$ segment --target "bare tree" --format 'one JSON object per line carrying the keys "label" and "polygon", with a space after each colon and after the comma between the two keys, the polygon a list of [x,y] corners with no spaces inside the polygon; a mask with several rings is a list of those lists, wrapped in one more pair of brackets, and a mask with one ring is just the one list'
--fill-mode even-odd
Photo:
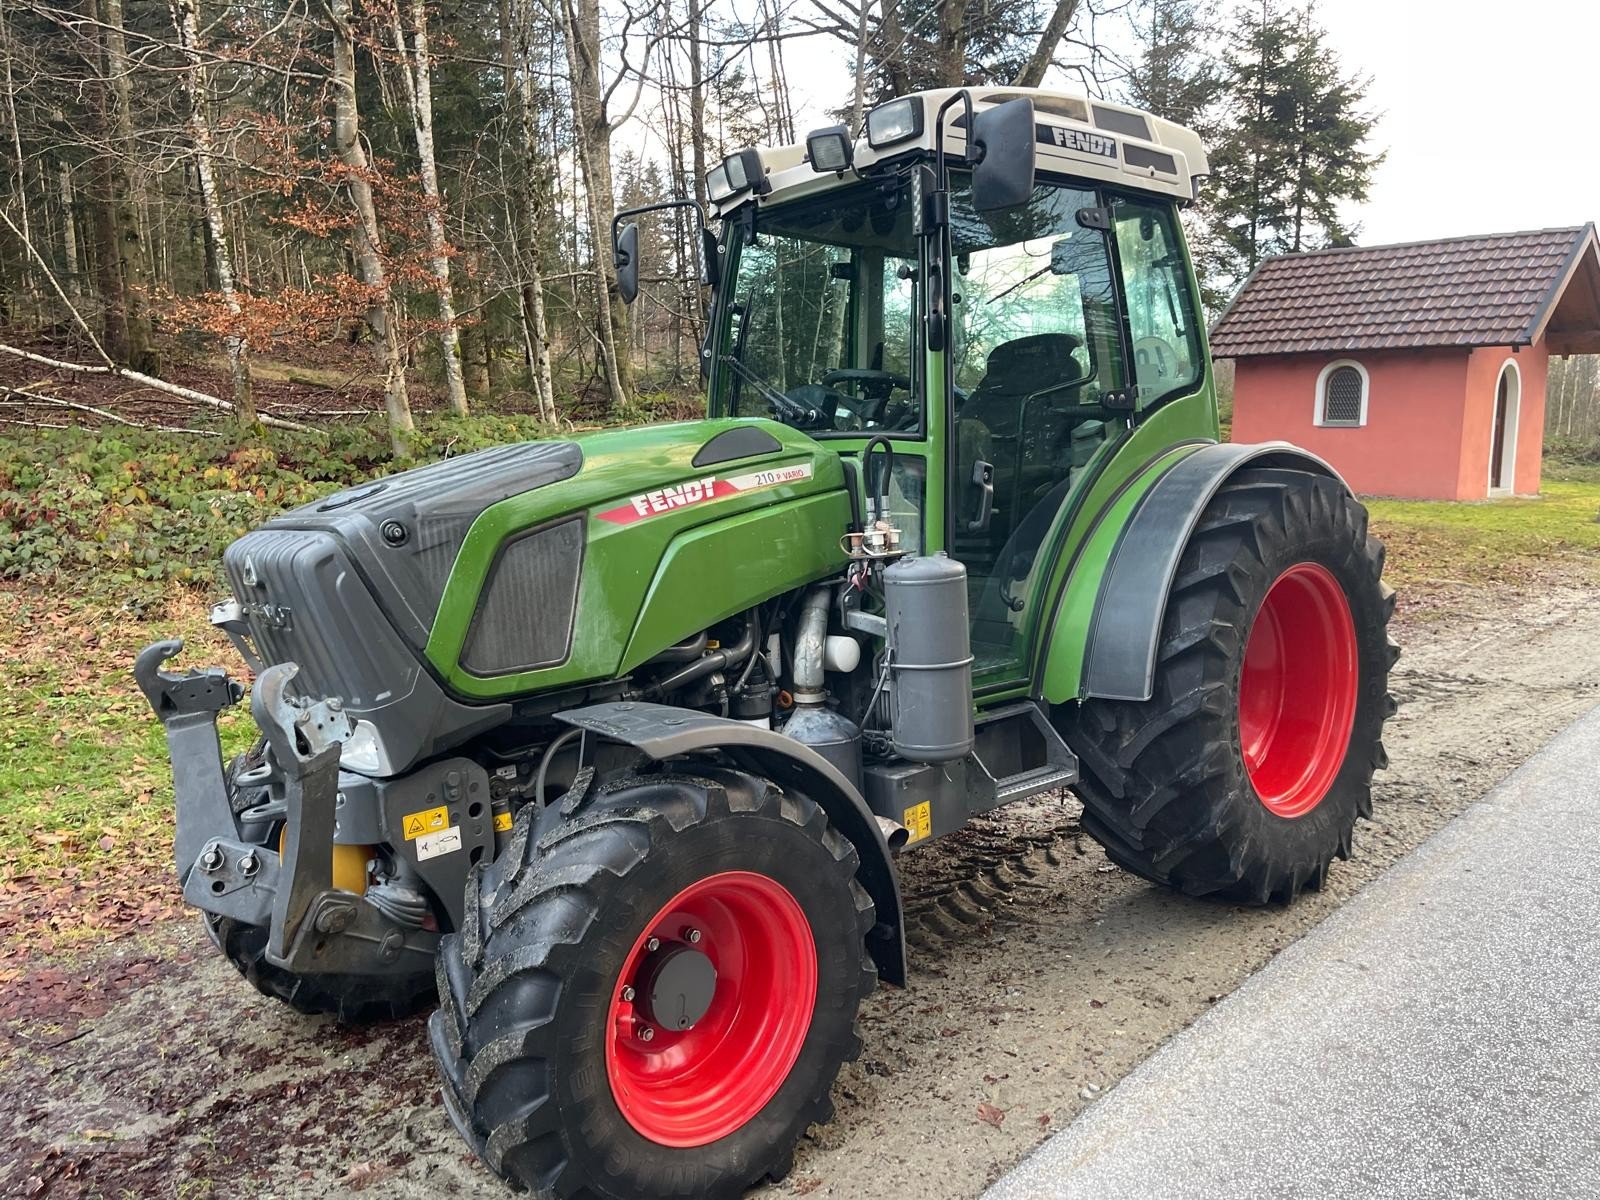
{"label": "bare tree", "polygon": [[469,412],[461,361],[460,341],[450,276],[449,248],[445,232],[443,202],[438,177],[434,143],[431,68],[425,0],[412,0],[412,44],[408,52],[399,6],[394,7],[393,30],[404,79],[420,166],[419,174],[427,204],[426,220],[431,268],[435,279],[441,328],[440,339],[448,401],[454,411],[463,416]]}
{"label": "bare tree", "polygon": [[371,167],[361,137],[356,85],[355,39],[351,24],[351,0],[325,0],[325,10],[333,33],[332,84],[335,104],[334,137],[336,151],[346,169],[346,189],[356,217],[353,242],[357,276],[370,292],[366,320],[376,340],[376,356],[385,378],[385,405],[395,454],[402,454],[415,427],[406,384],[404,359],[396,325],[396,314],[383,263],[381,234],[370,181]]}
{"label": "bare tree", "polygon": [[217,286],[236,326],[224,339],[229,362],[234,408],[241,423],[249,427],[257,423],[248,350],[242,327],[242,309],[235,285],[233,263],[214,169],[215,147],[208,109],[209,87],[206,66],[201,50],[197,0],[173,0],[172,15],[181,51],[187,64],[183,87],[188,99],[188,128]]}

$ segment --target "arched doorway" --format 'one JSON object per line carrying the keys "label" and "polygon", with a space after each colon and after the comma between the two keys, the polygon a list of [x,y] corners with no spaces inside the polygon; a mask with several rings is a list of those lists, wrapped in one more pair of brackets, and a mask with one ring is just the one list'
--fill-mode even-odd
{"label": "arched doorway", "polygon": [[1520,406],[1520,371],[1515,361],[1508,359],[1502,368],[1497,383],[1491,437],[1489,468],[1489,492],[1490,496],[1513,494],[1515,486],[1515,467],[1518,421]]}

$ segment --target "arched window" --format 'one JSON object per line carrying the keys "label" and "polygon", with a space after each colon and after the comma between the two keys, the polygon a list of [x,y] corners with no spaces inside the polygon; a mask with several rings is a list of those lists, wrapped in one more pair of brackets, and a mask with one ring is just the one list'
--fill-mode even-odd
{"label": "arched window", "polygon": [[1314,423],[1320,426],[1339,427],[1357,427],[1366,425],[1369,389],[1369,377],[1365,367],[1351,360],[1340,360],[1328,364],[1320,372],[1317,383]]}

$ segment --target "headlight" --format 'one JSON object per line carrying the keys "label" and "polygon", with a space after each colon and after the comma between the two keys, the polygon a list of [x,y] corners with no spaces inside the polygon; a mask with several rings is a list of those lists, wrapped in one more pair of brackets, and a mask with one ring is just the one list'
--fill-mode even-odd
{"label": "headlight", "polygon": [[735,189],[729,180],[726,163],[722,163],[706,174],[707,193],[711,201],[719,202],[734,194]]}
{"label": "headlight", "polygon": [[390,760],[375,727],[368,721],[358,720],[350,737],[343,743],[340,753],[340,764],[343,768],[362,774],[390,774]]}
{"label": "headlight", "polygon": [[867,119],[868,144],[874,149],[895,144],[919,136],[923,131],[924,114],[920,98],[906,97],[880,105],[869,112]]}
{"label": "headlight", "polygon": [[853,149],[847,128],[843,125],[836,125],[808,133],[806,140],[808,157],[814,171],[821,173],[844,171],[851,166]]}

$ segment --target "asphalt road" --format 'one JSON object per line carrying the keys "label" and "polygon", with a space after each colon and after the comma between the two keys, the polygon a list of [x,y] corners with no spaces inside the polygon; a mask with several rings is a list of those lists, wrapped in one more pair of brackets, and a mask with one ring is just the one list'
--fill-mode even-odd
{"label": "asphalt road", "polygon": [[1577,721],[1505,781],[1168,1044],[984,1194],[984,1200],[1375,1197],[1401,1200],[1600,1197],[1600,708]]}

